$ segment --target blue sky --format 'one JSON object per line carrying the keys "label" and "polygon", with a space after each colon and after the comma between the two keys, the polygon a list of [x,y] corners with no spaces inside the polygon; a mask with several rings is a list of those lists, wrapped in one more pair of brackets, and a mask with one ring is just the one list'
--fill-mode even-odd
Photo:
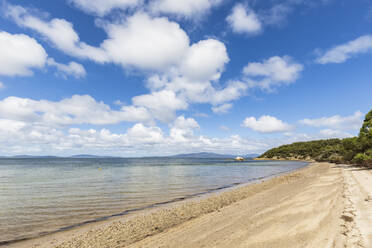
{"label": "blue sky", "polygon": [[150,156],[202,151],[235,154],[260,153],[272,147],[291,142],[328,138],[342,138],[356,135],[364,116],[371,108],[372,90],[372,5],[369,1],[301,0],[241,1],[225,0],[109,0],[6,1],[1,2],[0,35],[0,155],[28,154],[41,155],[68,155],[85,153],[126,156]]}

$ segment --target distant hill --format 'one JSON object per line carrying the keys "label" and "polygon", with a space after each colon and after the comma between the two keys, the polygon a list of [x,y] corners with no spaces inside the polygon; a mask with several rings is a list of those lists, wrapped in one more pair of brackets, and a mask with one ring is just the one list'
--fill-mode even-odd
{"label": "distant hill", "polygon": [[25,158],[23,159],[30,158],[51,158],[49,159],[58,158],[114,158],[116,157],[108,156],[101,156],[85,154],[80,154],[78,155],[69,156],[65,157],[53,156],[49,156],[29,155],[24,155],[6,156],[0,156],[0,158]]}
{"label": "distant hill", "polygon": [[95,155],[83,154],[78,154],[80,155],[75,155],[68,157],[71,158],[114,158],[116,157],[108,156],[99,156]]}
{"label": "distant hill", "polygon": [[[5,156],[0,156],[0,158],[25,158],[23,159],[32,158],[51,158],[49,159],[58,158],[82,158],[80,159],[89,158],[120,158],[122,157],[108,156],[104,156],[85,154],[76,154],[78,155],[66,156],[68,157],[50,156],[43,156],[25,155]],[[214,153],[202,152],[200,153],[180,154],[172,156],[168,156],[166,157],[183,158],[234,158],[238,156],[236,155],[220,154]],[[242,156],[242,157],[247,158],[255,158],[259,156],[259,154],[247,154]]]}
{"label": "distant hill", "polygon": [[25,155],[18,155],[14,156],[6,157],[8,158],[58,158],[60,157],[54,156],[41,156]]}
{"label": "distant hill", "polygon": [[235,155],[220,154],[214,153],[202,152],[200,153],[196,153],[184,154],[180,154],[172,156],[169,157],[182,158],[234,158],[237,156]]}

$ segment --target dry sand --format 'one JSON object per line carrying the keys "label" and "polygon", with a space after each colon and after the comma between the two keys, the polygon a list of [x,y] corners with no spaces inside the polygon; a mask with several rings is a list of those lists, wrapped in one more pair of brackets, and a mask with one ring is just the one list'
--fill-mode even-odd
{"label": "dry sand", "polygon": [[287,247],[312,247],[316,248],[335,247],[372,247],[372,171],[344,166],[338,166],[326,163],[315,163],[306,168],[256,184],[237,188],[216,194],[212,194],[207,197],[196,199],[126,217],[107,222],[81,228],[25,242],[15,243],[10,247],[87,247],[91,248],[118,247],[142,248],[169,247],[226,247],[230,248],[241,247]]}

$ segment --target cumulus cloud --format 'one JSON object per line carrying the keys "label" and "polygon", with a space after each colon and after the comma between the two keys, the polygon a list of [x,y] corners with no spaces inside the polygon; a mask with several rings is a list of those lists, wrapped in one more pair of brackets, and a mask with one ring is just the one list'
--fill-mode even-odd
{"label": "cumulus cloud", "polygon": [[301,124],[314,127],[328,127],[334,129],[356,129],[356,130],[360,128],[362,124],[363,113],[359,112],[361,111],[356,111],[353,115],[347,116],[344,117],[339,115],[335,115],[330,117],[325,117],[314,119],[309,119],[307,118],[299,121]]}
{"label": "cumulus cloud", "polygon": [[232,101],[237,99],[244,95],[247,88],[246,84],[238,81],[234,81],[228,82],[224,88],[220,89],[215,88],[210,81],[192,81],[184,77],[180,77],[160,78],[158,76],[151,78],[150,87],[154,87],[155,83],[157,86],[157,90],[163,89],[175,92],[180,99],[184,99],[188,102],[193,103],[209,103],[215,105],[217,105]]}
{"label": "cumulus cloud", "polygon": [[[291,133],[286,131],[292,130],[291,126],[273,117],[263,116],[257,120],[248,118],[244,123],[260,132],[287,132],[284,137],[270,139],[270,138],[261,139],[245,138],[235,134],[225,138],[211,138],[195,133],[200,127],[195,119],[182,116],[177,117],[169,126],[169,132],[165,132],[160,128],[151,123],[146,124],[136,123],[125,131],[113,132],[106,128],[93,128],[85,129],[74,126],[85,123],[96,125],[103,123],[116,123],[121,117],[120,111],[111,110],[102,103],[96,102],[94,108],[101,117],[102,122],[92,122],[86,115],[80,114],[80,110],[85,112],[87,107],[82,104],[73,104],[68,102],[45,102],[43,108],[38,107],[36,111],[30,109],[28,99],[24,99],[19,109],[9,109],[11,105],[4,106],[2,101],[0,105],[0,143],[3,154],[56,154],[63,155],[77,153],[85,153],[127,156],[143,156],[175,154],[181,152],[197,152],[201,151],[240,154],[256,152],[261,152],[275,146],[296,141],[312,140],[324,138],[349,137],[348,133],[341,130],[323,129],[318,133],[313,134]],[[45,111],[58,117],[54,119],[47,118]],[[68,116],[71,120],[58,121],[64,116]],[[58,114],[58,108],[68,109]],[[91,116],[96,113],[88,111]],[[50,109],[46,110],[48,105]],[[84,121],[79,119],[87,119]]]}
{"label": "cumulus cloud", "polygon": [[56,68],[59,74],[66,76],[70,75],[79,78],[85,77],[86,71],[82,65],[73,61],[65,65],[66,64],[57,63],[53,58],[49,58],[45,50],[35,39],[23,34],[12,34],[0,31],[0,75],[13,76],[29,76],[33,74],[33,69],[41,69],[46,65]]}
{"label": "cumulus cloud", "polygon": [[114,9],[120,9],[125,10],[125,9],[137,6],[142,3],[142,0],[68,0],[70,3],[88,13],[91,13],[96,15],[103,16],[107,14],[113,10]]}
{"label": "cumulus cloud", "polygon": [[85,129],[74,127],[66,128],[47,126],[37,122],[27,122],[0,118],[0,144],[2,148],[2,154],[49,154],[64,155],[80,153],[86,153],[106,155],[131,156],[139,156],[170,155],[182,152],[200,152],[200,151],[235,154],[258,153],[262,152],[270,148],[297,141],[315,140],[325,138],[346,137],[350,136],[345,132],[328,129],[321,130],[319,133],[312,134],[296,133],[285,133],[285,136],[278,138],[267,138],[263,139],[245,138],[235,134],[224,138],[213,138],[195,134],[195,130],[199,129],[199,125],[194,119],[180,116],[170,125],[170,132],[165,132],[160,128],[156,126],[137,123],[122,132],[113,132],[106,128],[99,129],[95,128]]}
{"label": "cumulus cloud", "polygon": [[209,103],[215,106],[223,104],[237,99],[244,95],[247,88],[245,83],[238,81],[229,81],[222,87],[217,83],[221,76],[226,64],[229,60],[225,45],[220,41],[212,39],[208,39],[197,42],[190,47],[186,55],[180,63],[165,71],[154,74],[148,78],[147,86],[152,92],[163,91],[173,91],[179,99],[182,99],[188,103]]}
{"label": "cumulus cloud", "polygon": [[181,1],[167,0],[155,0],[150,3],[150,7],[151,11],[156,13],[171,14],[185,18],[198,17],[202,14],[204,14],[208,11],[214,6],[215,6],[221,2],[221,0],[185,0]]}
{"label": "cumulus cloud", "polygon": [[233,135],[225,138],[211,138],[197,135],[193,132],[200,127],[194,119],[180,116],[170,125],[169,133],[163,132],[159,127],[151,125],[146,125],[139,123],[135,124],[124,132],[113,132],[106,128],[98,129],[83,129],[75,127],[66,128],[47,126],[37,122],[27,122],[0,118],[0,143],[3,154],[56,154],[63,155],[77,153],[85,153],[115,155],[124,156],[143,156],[175,154],[181,151],[186,152],[211,151],[216,152],[238,154],[261,151],[266,149],[271,145],[262,141],[251,139],[244,139],[237,135]]}
{"label": "cumulus cloud", "polygon": [[214,104],[220,104],[238,99],[244,95],[247,88],[247,86],[245,83],[238,81],[229,81],[225,88],[224,88],[220,90],[213,90],[211,94],[209,95],[207,99],[211,99],[209,101]]}
{"label": "cumulus cloud", "polygon": [[150,110],[150,111],[154,117],[164,122],[169,122],[173,120],[175,116],[175,111],[185,109],[188,107],[188,104],[183,100],[177,97],[173,91],[164,90],[162,91],[154,92],[150,94],[143,95],[137,96],[132,99],[134,105],[136,106],[145,107]]}
{"label": "cumulus cloud", "polygon": [[261,133],[269,133],[282,132],[286,132],[292,130],[293,128],[292,126],[274,117],[268,115],[264,115],[257,119],[254,117],[247,117],[244,121],[242,125],[255,131],[257,131]]}
{"label": "cumulus cloud", "polygon": [[42,46],[34,39],[26,35],[22,34],[11,34],[0,30],[0,75],[13,76],[28,76],[33,74],[33,69],[38,69],[43,68],[46,62],[47,58],[47,54]]}
{"label": "cumulus cloud", "polygon": [[189,39],[186,33],[180,27],[177,23],[169,21],[167,18],[153,18],[144,13],[137,13],[127,19],[125,23],[121,24],[109,24],[104,27],[109,37],[101,45],[104,50],[113,62],[126,66],[133,66],[142,69],[152,69],[163,70],[175,64],[177,64],[183,59],[187,52],[189,47]]}
{"label": "cumulus cloud", "polygon": [[86,76],[86,72],[84,67],[80,64],[73,61],[69,62],[68,64],[64,64],[56,62],[53,58],[49,58],[47,61],[48,66],[51,66],[56,68],[58,72],[58,74],[60,74],[66,78],[68,76],[72,76],[76,78],[83,78]]}
{"label": "cumulus cloud", "polygon": [[151,116],[145,108],[132,106],[124,106],[119,110],[113,110],[107,105],[102,102],[97,102],[95,99],[88,95],[75,95],[70,98],[66,98],[60,101],[34,100],[28,98],[12,97],[8,97],[0,101],[0,118],[8,119],[18,121],[22,121],[30,123],[41,123],[52,126],[57,125],[85,124],[102,125],[119,123],[123,121],[136,122],[148,122],[152,120]]}
{"label": "cumulus cloud", "polygon": [[198,123],[197,123],[195,119],[191,118],[185,118],[184,116],[180,116],[173,122],[172,127],[173,128],[174,128],[186,130],[199,129],[200,127]]}
{"label": "cumulus cloud", "polygon": [[207,39],[194,44],[189,49],[187,54],[180,64],[180,70],[181,74],[191,80],[204,81],[217,80],[220,78],[221,74],[224,69],[225,64],[229,62],[229,58],[226,49],[225,45],[221,42],[217,40],[213,39]]}
{"label": "cumulus cloud", "polygon": [[177,23],[169,21],[166,17],[156,18],[152,18],[148,14],[140,12],[128,17],[123,23],[107,23],[102,25],[107,34],[107,38],[102,42],[100,46],[91,46],[81,41],[78,34],[74,29],[73,24],[63,19],[58,19],[44,20],[31,14],[30,11],[20,6],[8,5],[6,15],[12,19],[20,26],[32,29],[40,34],[57,48],[67,54],[84,59],[89,59],[99,63],[103,63],[112,62],[127,67],[133,67],[141,69],[156,70],[163,70],[183,60],[187,53],[189,48],[189,38]]}
{"label": "cumulus cloud", "polygon": [[262,25],[258,17],[254,11],[252,9],[248,8],[241,4],[236,4],[232,10],[230,14],[226,19],[229,24],[234,32],[239,33],[257,34],[258,33],[262,30]]}
{"label": "cumulus cloud", "polygon": [[[8,4],[7,7],[6,15],[13,20],[20,26],[32,29],[39,33],[57,48],[66,53],[72,56],[88,59],[101,63],[110,62],[122,65],[124,67],[131,67],[148,70],[158,70],[163,71],[172,66],[181,67],[180,64],[184,61],[183,69],[186,73],[195,67],[196,59],[205,58],[198,54],[205,52],[210,54],[211,49],[218,49],[225,53],[225,45],[221,46],[217,41],[213,42],[213,40],[203,41],[190,47],[189,37],[183,29],[175,22],[170,21],[164,17],[156,17],[154,18],[143,12],[139,12],[127,18],[122,23],[109,23],[101,24],[107,34],[107,38],[97,47],[91,46],[81,41],[78,34],[73,28],[73,24],[63,19],[58,19],[44,20],[32,14],[29,10],[22,7]],[[216,61],[207,61],[205,62],[221,63],[219,59]],[[205,66],[199,70],[209,70]],[[151,44],[147,41],[151,39]],[[216,54],[221,54],[218,50]],[[197,64],[202,67],[202,63]],[[210,71],[204,71],[205,74]]]}
{"label": "cumulus cloud", "polygon": [[131,128],[129,129],[125,135],[126,140],[127,138],[128,145],[133,144],[154,144],[163,142],[163,135],[162,130],[158,127],[147,127],[140,123],[136,124]]}
{"label": "cumulus cloud", "polygon": [[174,122],[171,126],[170,133],[170,138],[172,142],[186,142],[189,140],[194,138],[194,130],[200,128],[198,123],[192,118],[186,118],[183,116],[179,116]]}
{"label": "cumulus cloud", "polygon": [[[165,18],[152,18],[143,13],[138,13],[127,19],[126,24],[107,25],[106,30],[110,38],[103,42],[102,47],[112,55],[112,60],[124,66],[133,66],[137,68],[155,71],[147,80],[147,86],[151,91],[152,99],[156,93],[156,98],[164,97],[168,97],[170,92],[174,92],[174,98],[177,98],[188,103],[211,103],[215,104],[236,99],[243,94],[237,93],[235,89],[241,89],[245,87],[241,84],[229,84],[221,90],[217,90],[211,83],[219,80],[226,64],[229,60],[225,45],[220,41],[213,39],[202,40],[191,45],[189,43],[189,38],[176,22],[172,22]],[[170,120],[174,113],[165,116],[165,109],[170,109],[166,105],[163,110],[156,110],[152,107],[157,116],[164,115],[159,119],[166,120]],[[181,107],[175,106],[174,110],[183,109],[188,108],[185,102]],[[145,97],[140,96],[134,98],[134,103]],[[168,94],[161,94],[155,92],[168,92]],[[154,41],[149,44],[146,40],[150,40]],[[223,93],[227,94],[223,97],[219,96]],[[146,95],[146,100],[150,97]]]}
{"label": "cumulus cloud", "polygon": [[77,32],[73,29],[73,24],[63,19],[55,18],[49,21],[44,20],[37,16],[30,13],[30,11],[20,6],[7,4],[4,12],[6,16],[14,20],[19,26],[32,29],[40,34],[54,46],[58,49],[70,55],[82,58],[90,59],[94,61],[102,63],[108,60],[105,52],[101,49],[87,44],[81,41]]}
{"label": "cumulus cloud", "polygon": [[[102,63],[110,62],[118,64],[127,69],[133,68],[143,70],[150,75],[147,81],[147,85],[151,92],[147,95],[153,95],[157,92],[172,91],[177,99],[181,99],[187,103],[210,103],[216,106],[238,99],[243,95],[247,87],[246,82],[228,82],[222,85],[218,82],[229,59],[225,44],[215,39],[206,39],[191,44],[188,35],[178,24],[164,17],[152,17],[143,12],[138,12],[117,23],[102,23],[101,26],[107,34],[107,39],[103,40],[100,46],[94,47],[81,41],[72,24],[62,19],[44,20],[30,13],[31,11],[19,6],[8,5],[7,15],[13,19],[18,25],[30,28],[41,34],[57,48],[66,53],[76,57],[89,59]],[[51,64],[63,71],[82,76],[83,70],[78,71],[77,65],[59,66],[53,63]],[[174,113],[160,117],[160,111],[151,110],[163,120],[170,120]],[[157,98],[161,96],[166,97],[165,94],[158,94]],[[181,109],[185,109],[185,103]]]}
{"label": "cumulus cloud", "polygon": [[370,35],[364,35],[354,40],[347,42],[347,43],[336,46],[323,53],[320,57],[317,58],[316,62],[320,64],[337,63],[342,63],[351,58],[359,54],[366,53],[372,51],[372,36]]}
{"label": "cumulus cloud", "polygon": [[262,89],[270,91],[274,87],[291,84],[299,78],[300,73],[303,69],[303,65],[295,62],[288,56],[278,57],[280,56],[275,56],[261,62],[253,62],[244,67],[243,74],[247,77],[246,79],[249,87],[258,87]]}

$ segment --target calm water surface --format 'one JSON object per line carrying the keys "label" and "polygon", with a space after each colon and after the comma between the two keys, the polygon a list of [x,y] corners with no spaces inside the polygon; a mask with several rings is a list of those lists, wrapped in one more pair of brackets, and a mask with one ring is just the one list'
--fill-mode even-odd
{"label": "calm water surface", "polygon": [[250,161],[239,163],[223,159],[194,159],[162,158],[120,159],[116,158],[94,159],[56,159],[0,159],[0,244],[8,241],[34,237],[78,224],[110,216],[123,214],[127,211],[183,198],[236,184],[248,182],[304,167],[306,163],[301,162],[261,161]]}

